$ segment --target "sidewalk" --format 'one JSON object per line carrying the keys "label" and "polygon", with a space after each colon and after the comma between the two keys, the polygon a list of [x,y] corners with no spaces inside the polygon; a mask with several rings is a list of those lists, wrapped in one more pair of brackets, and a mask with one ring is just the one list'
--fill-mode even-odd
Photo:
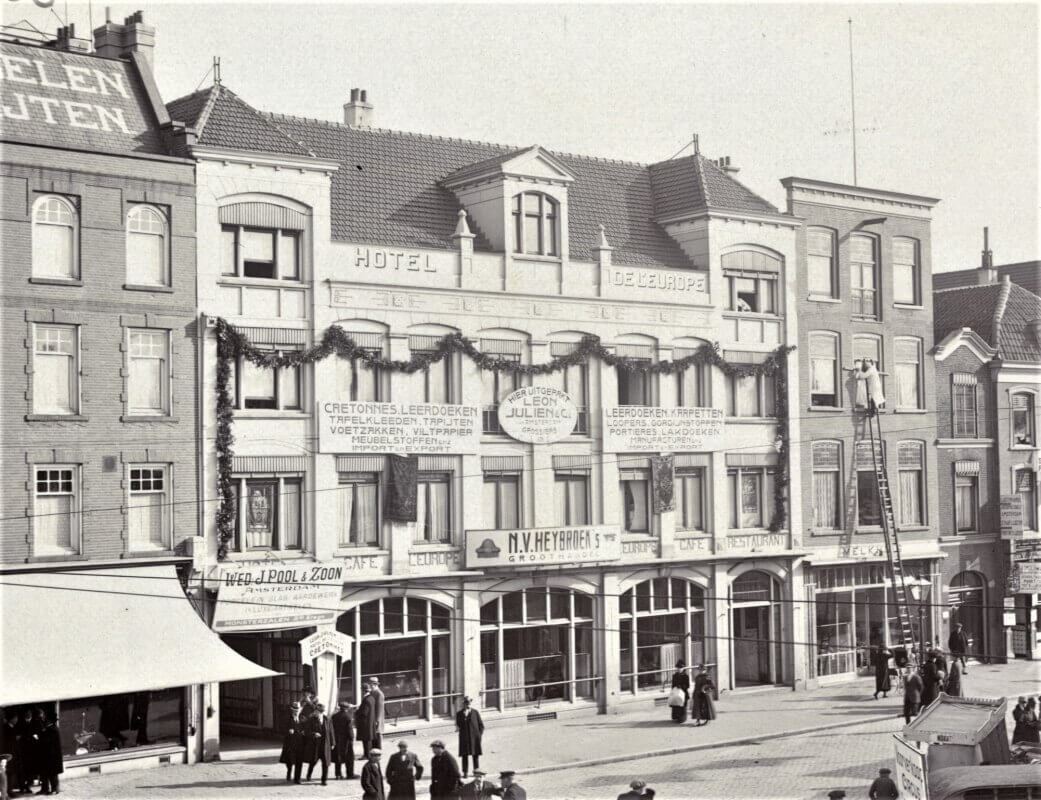
{"label": "sidewalk", "polygon": [[[811,691],[797,693],[785,688],[725,693],[717,704],[718,719],[703,727],[673,724],[668,707],[653,705],[653,699],[621,707],[619,713],[489,727],[485,733],[482,766],[492,775],[505,768],[529,775],[741,744],[767,742],[771,739],[891,720],[893,733],[902,728],[902,697],[898,691],[886,699],[872,700],[873,680],[867,678]],[[287,786],[275,747],[230,760],[76,779],[63,783],[62,794],[73,800],[93,798],[234,798],[322,796],[353,797],[360,794],[355,785],[333,780],[325,790],[316,783],[303,787]],[[1006,665],[972,665],[962,681],[968,696],[1009,696],[1026,695],[1041,692],[1041,664],[1017,660]],[[426,764],[429,760],[428,737],[410,738],[410,747]],[[385,733],[384,752],[392,752],[396,739],[392,728]],[[455,736],[441,736],[454,752]],[[735,774],[735,797],[740,797],[740,778]],[[424,780],[419,788],[425,794],[428,783]]]}

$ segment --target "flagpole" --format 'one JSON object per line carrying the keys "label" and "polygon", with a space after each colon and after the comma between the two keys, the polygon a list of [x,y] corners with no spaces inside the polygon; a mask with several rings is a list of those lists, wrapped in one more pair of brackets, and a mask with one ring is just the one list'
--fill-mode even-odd
{"label": "flagpole", "polygon": [[852,125],[851,127],[852,143],[853,165],[853,185],[857,186],[857,156],[856,133],[855,98],[853,47],[852,19],[848,18],[849,42],[850,80],[851,110]]}

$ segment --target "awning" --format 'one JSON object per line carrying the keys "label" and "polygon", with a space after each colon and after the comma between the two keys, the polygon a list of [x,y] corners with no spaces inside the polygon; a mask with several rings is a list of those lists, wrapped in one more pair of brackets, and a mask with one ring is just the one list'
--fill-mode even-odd
{"label": "awning", "polygon": [[0,628],[3,644],[0,654],[0,706],[169,688],[200,683],[263,678],[278,674],[256,665],[233,651],[211,632],[189,603],[172,564],[0,574]]}
{"label": "awning", "polygon": [[941,692],[938,698],[902,730],[903,738],[923,742],[974,746],[980,744],[1000,725],[1000,735],[1007,748],[1007,738],[1004,727],[1007,702],[1005,698],[956,698]]}

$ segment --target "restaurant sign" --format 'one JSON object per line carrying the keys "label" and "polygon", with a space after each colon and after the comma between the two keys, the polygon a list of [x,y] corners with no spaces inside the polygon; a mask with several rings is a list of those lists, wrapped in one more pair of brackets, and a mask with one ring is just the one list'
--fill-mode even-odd
{"label": "restaurant sign", "polygon": [[338,615],[343,582],[348,573],[342,561],[306,563],[271,561],[262,563],[222,566],[218,575],[219,587],[212,625],[213,629],[221,633],[225,632],[303,627],[335,622]]}
{"label": "restaurant sign", "polygon": [[501,427],[511,437],[519,441],[538,444],[548,444],[568,437],[574,429],[577,421],[578,409],[568,394],[556,388],[543,386],[522,387],[502,400],[498,408],[498,419]]}
{"label": "restaurant sign", "polygon": [[725,415],[721,409],[702,407],[665,408],[641,406],[617,406],[603,409],[604,438],[603,445],[604,452],[639,452],[643,451],[664,452],[709,452],[723,449]]}
{"label": "restaurant sign", "polygon": [[622,557],[621,538],[617,526],[572,526],[568,527],[538,528],[515,530],[472,530],[466,532],[466,568],[558,564],[572,564],[586,562],[617,561]]}
{"label": "restaurant sign", "polygon": [[360,453],[471,454],[478,453],[481,433],[481,415],[478,407],[441,403],[351,402],[318,402],[319,451],[323,453]]}

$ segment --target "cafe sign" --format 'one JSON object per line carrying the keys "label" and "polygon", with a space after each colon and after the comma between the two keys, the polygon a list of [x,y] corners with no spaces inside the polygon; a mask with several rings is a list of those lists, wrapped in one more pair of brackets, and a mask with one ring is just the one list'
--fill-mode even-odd
{"label": "cafe sign", "polygon": [[466,532],[466,565],[467,569],[502,566],[536,566],[552,564],[571,564],[587,562],[618,561],[622,556],[621,538],[617,526],[562,526],[558,527],[515,530],[474,530]]}
{"label": "cafe sign", "polygon": [[511,437],[519,441],[537,444],[548,444],[568,437],[574,429],[577,421],[578,409],[568,394],[556,388],[543,386],[531,386],[517,390],[502,400],[498,408],[498,419],[501,427]]}
{"label": "cafe sign", "polygon": [[219,586],[212,627],[217,633],[304,627],[334,623],[339,613],[339,605],[344,579],[349,572],[342,561],[307,563],[267,561],[260,563],[225,566],[218,573]]}
{"label": "cafe sign", "polygon": [[603,452],[709,452],[724,449],[724,415],[722,409],[702,407],[665,408],[641,406],[617,406],[603,409]]}

